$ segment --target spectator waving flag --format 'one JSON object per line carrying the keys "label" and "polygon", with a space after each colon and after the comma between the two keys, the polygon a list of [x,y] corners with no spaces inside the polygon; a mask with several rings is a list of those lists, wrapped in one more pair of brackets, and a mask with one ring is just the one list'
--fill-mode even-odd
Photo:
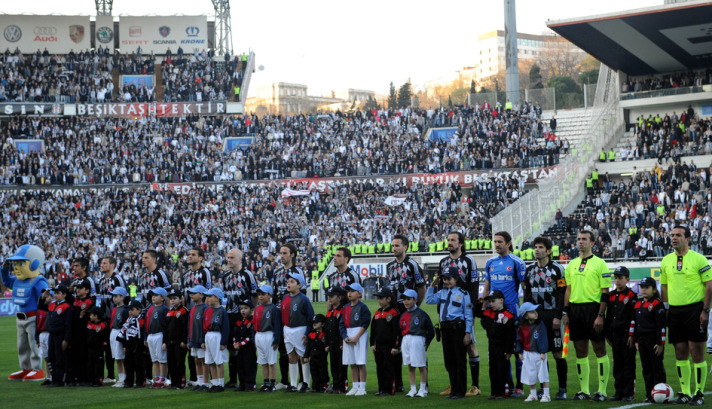
{"label": "spectator waving flag", "polygon": [[385,199],[384,203],[389,206],[397,206],[402,204],[406,202],[406,197],[394,196],[389,196]]}
{"label": "spectator waving flag", "polygon": [[288,188],[284,188],[286,189],[282,190],[281,195],[282,197],[301,196],[306,196],[310,194],[310,190],[293,190]]}

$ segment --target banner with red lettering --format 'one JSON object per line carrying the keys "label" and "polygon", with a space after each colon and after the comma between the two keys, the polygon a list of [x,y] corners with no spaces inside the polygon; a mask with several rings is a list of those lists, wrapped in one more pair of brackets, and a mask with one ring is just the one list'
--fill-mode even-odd
{"label": "banner with red lettering", "polygon": [[215,101],[211,102],[186,102],[164,103],[113,103],[91,104],[76,104],[76,115],[81,116],[110,117],[117,117],[130,118],[151,116],[162,117],[183,117],[193,115],[208,116],[226,114],[227,102],[223,101]]}
{"label": "banner with red lettering", "polygon": [[498,178],[526,178],[525,183],[534,183],[542,179],[546,179],[556,175],[560,171],[561,165],[551,167],[530,169],[496,169],[485,171],[468,171],[433,174],[422,173],[401,175],[389,175],[354,177],[337,177],[271,180],[245,181],[232,182],[152,183],[152,189],[159,191],[172,191],[178,194],[189,194],[198,187],[202,187],[216,191],[221,191],[228,185],[240,185],[254,187],[278,187],[292,191],[298,190],[307,191],[305,190],[329,191],[339,186],[370,183],[378,185],[393,183],[408,186],[412,186],[416,184],[449,184],[456,183],[465,188],[470,187],[481,181],[494,180]]}

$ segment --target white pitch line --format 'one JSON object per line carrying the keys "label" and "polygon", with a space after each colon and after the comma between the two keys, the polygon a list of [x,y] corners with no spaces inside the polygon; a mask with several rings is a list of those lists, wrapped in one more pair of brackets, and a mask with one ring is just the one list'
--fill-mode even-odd
{"label": "white pitch line", "polygon": [[[609,408],[610,409],[627,409],[634,408],[642,406],[652,405],[652,403],[638,403],[636,404],[632,404],[628,405],[620,406]],[[712,392],[705,392],[704,395],[708,395],[712,394]]]}

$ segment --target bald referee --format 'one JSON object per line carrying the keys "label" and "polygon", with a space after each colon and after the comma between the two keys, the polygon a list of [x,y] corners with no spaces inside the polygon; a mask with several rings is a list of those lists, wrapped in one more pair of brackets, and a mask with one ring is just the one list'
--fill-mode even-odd
{"label": "bald referee", "polygon": [[[660,280],[662,301],[669,305],[668,325],[669,335],[669,342],[673,344],[675,349],[677,373],[679,378],[681,391],[675,403],[679,404],[702,405],[704,401],[704,387],[707,376],[707,365],[704,354],[710,308],[712,301],[712,269],[708,260],[702,255],[688,248],[691,236],[688,226],[675,225],[671,234],[671,242],[675,252],[664,257],[661,263],[661,273]],[[691,371],[689,359],[691,354],[694,363],[695,394],[691,393],[690,375]]]}

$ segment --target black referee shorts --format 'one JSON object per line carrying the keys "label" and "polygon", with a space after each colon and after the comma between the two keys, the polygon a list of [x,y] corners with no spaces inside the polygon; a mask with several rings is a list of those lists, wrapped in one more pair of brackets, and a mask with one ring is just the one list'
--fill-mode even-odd
{"label": "black referee shorts", "polygon": [[545,310],[541,309],[540,312],[540,316],[542,321],[545,325],[547,329],[548,347],[549,352],[557,352],[562,351],[563,347],[563,334],[560,327],[557,331],[553,329],[554,310]]}
{"label": "black referee shorts", "polygon": [[570,304],[569,321],[570,341],[585,341],[589,340],[595,342],[601,342],[605,340],[604,331],[597,333],[593,329],[594,322],[598,316],[600,305],[599,303],[582,303],[578,304]]}
{"label": "black referee shorts", "polygon": [[701,328],[699,319],[703,308],[703,301],[697,303],[681,306],[670,306],[667,321],[669,330],[668,331],[669,343],[674,344],[685,342],[705,342],[707,339],[707,328]]}

